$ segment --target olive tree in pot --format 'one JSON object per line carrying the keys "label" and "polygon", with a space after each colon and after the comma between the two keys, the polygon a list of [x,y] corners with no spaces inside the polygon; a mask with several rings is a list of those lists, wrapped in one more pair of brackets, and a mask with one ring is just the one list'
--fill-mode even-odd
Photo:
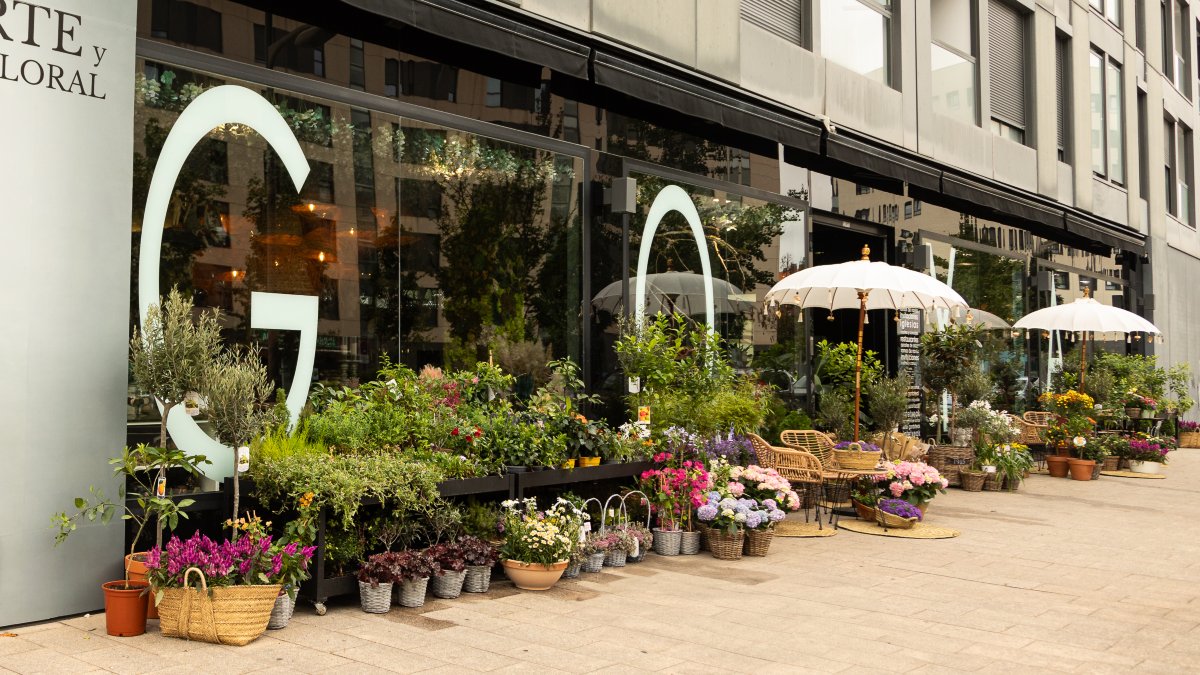
{"label": "olive tree in pot", "polygon": [[908,375],[902,374],[894,378],[882,377],[866,386],[867,406],[868,412],[877,430],[886,433],[893,431],[903,422],[908,403],[908,391],[911,386],[912,380]]}
{"label": "olive tree in pot", "polygon": [[[268,398],[273,391],[266,369],[252,349],[236,348],[220,355],[210,363],[203,376],[208,418],[217,440],[233,448],[234,457],[232,518],[236,521],[239,517],[240,501],[239,475],[244,469],[238,456],[244,450],[247,458],[250,443],[265,432],[272,416]],[[238,530],[234,527],[233,538],[237,538]]]}

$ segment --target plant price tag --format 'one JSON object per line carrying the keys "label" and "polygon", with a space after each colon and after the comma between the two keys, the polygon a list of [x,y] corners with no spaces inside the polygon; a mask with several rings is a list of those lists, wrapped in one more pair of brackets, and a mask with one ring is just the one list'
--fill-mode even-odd
{"label": "plant price tag", "polygon": [[160,498],[165,497],[167,481],[165,476],[157,478],[154,488],[154,492],[155,496]]}
{"label": "plant price tag", "polygon": [[628,393],[640,393],[640,378],[634,377],[632,378],[628,378],[627,383]]}
{"label": "plant price tag", "polygon": [[243,446],[237,448],[237,469],[238,473],[244,473],[248,471],[249,465],[250,450],[249,447]]}

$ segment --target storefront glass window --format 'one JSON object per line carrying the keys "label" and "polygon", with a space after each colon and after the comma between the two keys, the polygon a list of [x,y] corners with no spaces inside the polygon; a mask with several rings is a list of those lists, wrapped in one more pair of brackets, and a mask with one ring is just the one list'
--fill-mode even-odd
{"label": "storefront glass window", "polygon": [[885,84],[890,84],[890,2],[876,2],[872,0],[820,0],[821,50],[823,56],[855,72]]}

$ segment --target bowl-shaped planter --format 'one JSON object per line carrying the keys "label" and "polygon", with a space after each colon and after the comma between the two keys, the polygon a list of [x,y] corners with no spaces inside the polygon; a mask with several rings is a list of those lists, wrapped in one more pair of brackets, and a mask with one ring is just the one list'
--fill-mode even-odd
{"label": "bowl-shaped planter", "polygon": [[530,563],[505,559],[502,563],[506,574],[519,589],[540,591],[550,589],[561,577],[568,564],[565,560],[547,564],[541,563]]}

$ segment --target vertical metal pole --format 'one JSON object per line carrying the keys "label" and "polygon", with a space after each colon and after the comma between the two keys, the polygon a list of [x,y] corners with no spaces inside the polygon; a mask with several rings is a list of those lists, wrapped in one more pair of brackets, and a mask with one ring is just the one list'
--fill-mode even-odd
{"label": "vertical metal pole", "polygon": [[855,402],[854,425],[854,441],[858,443],[860,434],[861,376],[864,326],[866,314],[867,296],[867,291],[859,291],[858,295],[860,302],[860,312],[858,324],[857,355],[855,381]]}
{"label": "vertical metal pole", "polygon": [[621,229],[622,261],[621,284],[624,314],[627,319],[633,315],[632,300],[630,293],[629,280],[631,275],[629,222],[630,213],[622,211],[621,216]]}

